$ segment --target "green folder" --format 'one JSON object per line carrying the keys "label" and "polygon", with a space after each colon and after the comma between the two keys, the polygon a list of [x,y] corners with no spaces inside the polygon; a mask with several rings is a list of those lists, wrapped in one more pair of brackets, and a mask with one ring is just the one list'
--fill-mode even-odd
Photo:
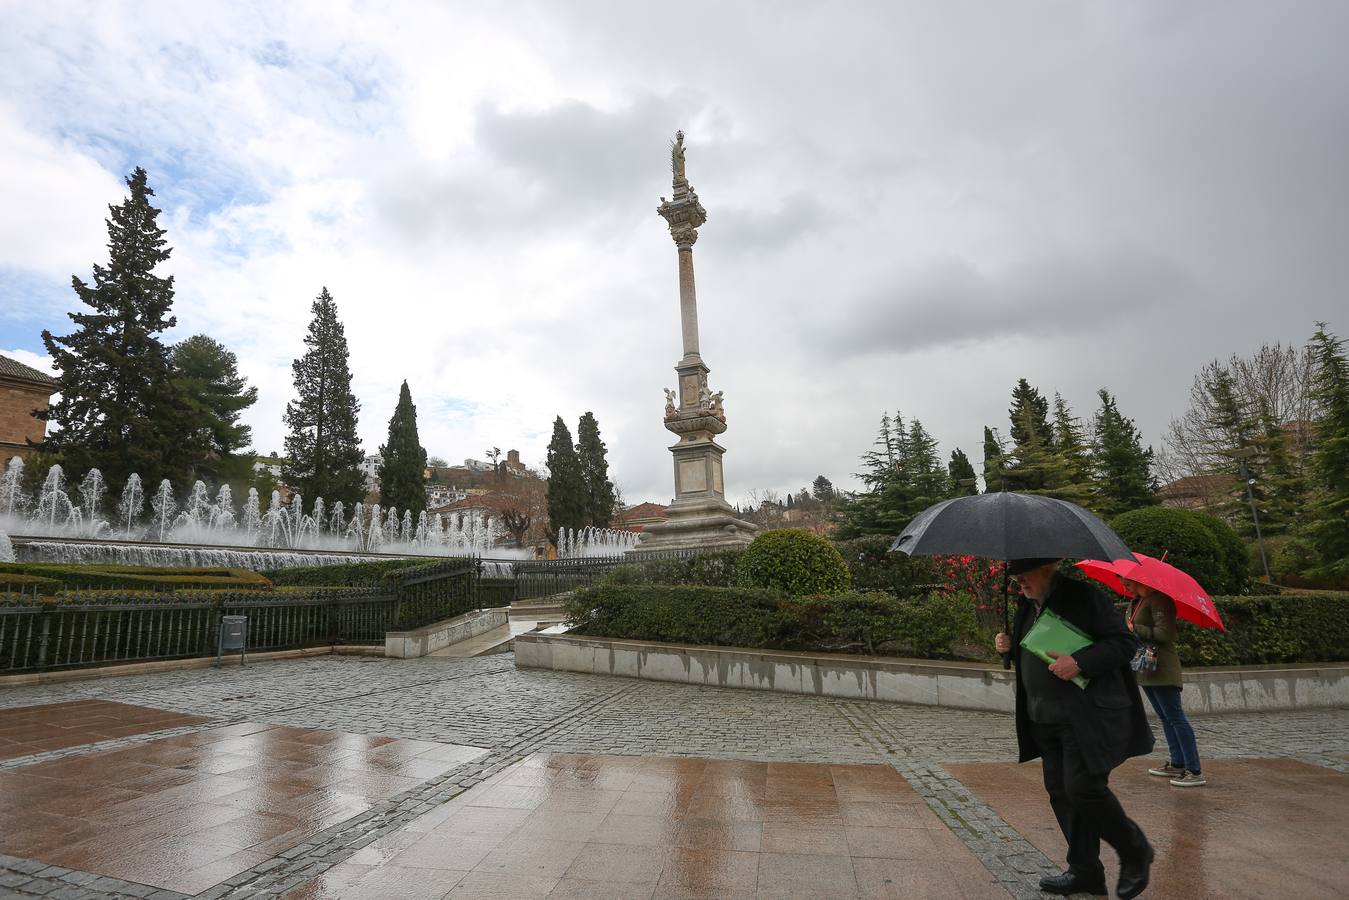
{"label": "green folder", "polygon": [[[1093,639],[1079,629],[1050,610],[1044,609],[1030,630],[1026,633],[1021,642],[1021,646],[1049,665],[1054,661],[1047,651],[1052,651],[1062,655],[1071,654],[1084,647],[1093,643]],[[1080,688],[1085,689],[1089,682],[1087,678],[1079,675],[1071,680]]]}

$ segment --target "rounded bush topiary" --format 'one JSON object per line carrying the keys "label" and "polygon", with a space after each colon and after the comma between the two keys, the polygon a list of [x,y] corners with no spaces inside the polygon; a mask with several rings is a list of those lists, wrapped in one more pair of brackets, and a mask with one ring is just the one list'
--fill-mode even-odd
{"label": "rounded bush topiary", "polygon": [[757,536],[741,555],[737,565],[737,580],[740,586],[773,589],[797,596],[834,593],[847,590],[851,584],[851,576],[844,560],[833,544],[825,538],[803,529],[777,529],[764,532]]}
{"label": "rounded bush topiary", "polygon": [[[1133,551],[1160,558],[1165,554],[1166,561],[1190,574],[1212,595],[1236,593],[1244,586],[1246,575],[1244,544],[1239,555],[1231,542],[1230,527],[1207,515],[1190,510],[1170,507],[1148,507],[1124,513],[1111,520],[1110,526]],[[1222,532],[1221,538],[1214,532]]]}

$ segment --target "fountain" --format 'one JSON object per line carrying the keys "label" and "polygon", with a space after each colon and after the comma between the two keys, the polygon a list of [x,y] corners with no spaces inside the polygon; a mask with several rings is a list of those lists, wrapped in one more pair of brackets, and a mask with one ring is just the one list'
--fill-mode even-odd
{"label": "fountain", "polygon": [[[108,486],[97,468],[86,473],[78,488],[78,503],[67,493],[65,473],[58,464],[51,467],[34,504],[23,490],[23,459],[12,458],[0,478],[0,528],[21,540],[10,553],[26,561],[80,562],[261,568],[338,563],[381,556],[526,556],[525,552],[496,550],[503,529],[495,519],[461,514],[445,517],[421,512],[414,522],[411,511],[352,503],[350,517],[341,501],[328,506],[318,497],[307,512],[304,499],[297,492],[284,504],[279,491],[274,491],[265,510],[256,489],[250,489],[241,509],[236,510],[229,485],[221,485],[213,496],[204,481],[194,483],[180,509],[170,481],[163,479],[150,499],[150,515],[142,518],[147,498],[140,476],[130,475],[110,519],[103,512]],[[573,546],[610,546],[598,538],[571,537]],[[494,574],[504,574],[501,566],[492,566]]]}
{"label": "fountain", "polygon": [[558,559],[573,559],[603,557],[621,555],[638,546],[641,533],[617,529],[600,528],[588,526],[581,529],[559,529],[556,543]]}

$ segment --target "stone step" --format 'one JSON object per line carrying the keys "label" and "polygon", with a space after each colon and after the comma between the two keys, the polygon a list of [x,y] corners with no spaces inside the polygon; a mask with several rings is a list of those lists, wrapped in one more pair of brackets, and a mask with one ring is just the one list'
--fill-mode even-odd
{"label": "stone step", "polygon": [[429,654],[436,657],[453,657],[457,658],[476,657],[490,654],[507,652],[512,649],[515,635],[519,631],[513,631],[509,623]]}

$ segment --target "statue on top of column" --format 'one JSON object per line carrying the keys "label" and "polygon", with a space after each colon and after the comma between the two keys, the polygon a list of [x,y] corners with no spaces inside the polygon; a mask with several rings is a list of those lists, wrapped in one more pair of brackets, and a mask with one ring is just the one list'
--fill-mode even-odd
{"label": "statue on top of column", "polygon": [[684,133],[680,129],[676,134],[676,139],[672,144],[671,152],[672,158],[673,181],[675,185],[686,182],[684,146],[683,145]]}

